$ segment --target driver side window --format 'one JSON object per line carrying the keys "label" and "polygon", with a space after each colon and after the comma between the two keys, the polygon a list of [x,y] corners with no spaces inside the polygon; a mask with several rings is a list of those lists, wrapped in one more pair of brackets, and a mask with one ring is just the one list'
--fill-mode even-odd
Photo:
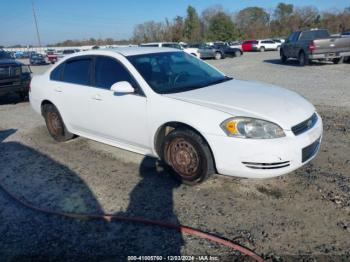
{"label": "driver side window", "polygon": [[128,82],[137,90],[137,86],[136,82],[124,66],[114,59],[109,57],[103,56],[97,56],[95,60],[95,86],[99,88],[110,89],[113,84],[117,82],[124,81]]}

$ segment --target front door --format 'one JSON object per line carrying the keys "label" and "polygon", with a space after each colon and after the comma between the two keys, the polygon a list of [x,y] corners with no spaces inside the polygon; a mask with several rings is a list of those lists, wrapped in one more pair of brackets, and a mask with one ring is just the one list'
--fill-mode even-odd
{"label": "front door", "polygon": [[[134,149],[149,149],[149,142],[147,128],[147,98],[143,95],[136,82],[129,72],[120,62],[113,58],[104,56],[95,56],[94,88],[91,88],[89,108],[91,125],[94,125],[94,134],[105,139],[119,143],[122,147],[122,144],[134,146]],[[113,84],[121,81],[128,81],[135,89],[135,93],[125,94],[119,94],[109,90]]]}

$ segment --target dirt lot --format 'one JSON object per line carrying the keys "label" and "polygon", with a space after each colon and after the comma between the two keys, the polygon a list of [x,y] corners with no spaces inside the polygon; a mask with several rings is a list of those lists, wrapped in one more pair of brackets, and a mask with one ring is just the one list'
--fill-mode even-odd
{"label": "dirt lot", "polygon": [[[196,187],[190,187],[178,184],[153,160],[82,138],[78,138],[66,143],[58,144],[49,137],[43,119],[34,113],[27,102],[19,102],[17,96],[0,97],[0,181],[11,191],[35,205],[59,211],[69,211],[91,213],[110,213],[128,216],[136,216],[184,224],[234,240],[272,261],[292,261],[305,259],[305,261],[350,261],[350,64],[337,65],[317,64],[302,68],[293,63],[286,65],[279,64],[276,52],[246,54],[242,58],[208,61],[236,78],[268,82],[295,90],[313,102],[324,121],[324,134],[322,146],[318,157],[305,167],[293,173],[277,178],[262,180],[238,179],[216,175],[206,182]],[[221,261],[230,261],[234,258],[246,259],[228,249],[197,238],[158,228],[128,223],[66,219],[29,210],[15,202],[0,190],[0,256],[2,261],[35,260],[82,260],[86,259],[123,261],[129,255],[219,255]],[[33,72],[40,73],[47,67],[34,67]]]}

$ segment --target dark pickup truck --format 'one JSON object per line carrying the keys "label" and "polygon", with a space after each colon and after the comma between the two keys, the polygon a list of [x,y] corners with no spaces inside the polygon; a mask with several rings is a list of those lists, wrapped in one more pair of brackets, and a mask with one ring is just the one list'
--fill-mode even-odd
{"label": "dark pickup truck", "polygon": [[17,93],[23,100],[28,96],[29,86],[31,78],[31,72],[30,67],[19,62],[12,58],[9,54],[4,51],[0,50],[0,95],[11,93]]}
{"label": "dark pickup truck", "polygon": [[343,62],[344,58],[350,56],[350,38],[338,37],[332,37],[327,30],[323,29],[315,29],[311,30],[292,32],[286,40],[282,45],[280,50],[280,54],[281,60],[284,64],[288,58],[294,58],[298,59],[300,65],[303,66],[309,64],[309,62],[313,60],[324,61],[331,61],[336,64]]}

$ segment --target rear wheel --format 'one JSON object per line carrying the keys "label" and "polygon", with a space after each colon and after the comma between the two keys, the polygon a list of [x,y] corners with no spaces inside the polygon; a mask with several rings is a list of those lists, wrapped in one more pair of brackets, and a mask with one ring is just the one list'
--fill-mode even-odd
{"label": "rear wheel", "polygon": [[44,116],[47,128],[50,134],[55,140],[59,142],[63,142],[72,139],[74,136],[74,134],[70,133],[66,128],[59,112],[56,107],[52,104],[48,104],[43,106],[43,116]]}
{"label": "rear wheel", "polygon": [[222,54],[220,52],[216,52],[215,55],[215,59],[218,60],[222,59]]}
{"label": "rear wheel", "polygon": [[170,167],[173,174],[184,183],[190,185],[194,185],[204,181],[207,177],[215,172],[213,158],[209,146],[203,138],[193,130],[184,128],[179,128],[170,132],[165,138],[163,146],[163,158],[166,163]]}
{"label": "rear wheel", "polygon": [[343,63],[344,59],[344,57],[339,57],[341,58],[335,58],[332,60],[334,64],[339,64]]}
{"label": "rear wheel", "polygon": [[299,64],[300,66],[304,66],[309,64],[309,61],[306,56],[304,52],[303,51],[299,53],[299,57],[298,58]]}
{"label": "rear wheel", "polygon": [[16,93],[18,94],[22,102],[23,101],[27,101],[28,97],[28,92],[23,91],[21,92]]}

